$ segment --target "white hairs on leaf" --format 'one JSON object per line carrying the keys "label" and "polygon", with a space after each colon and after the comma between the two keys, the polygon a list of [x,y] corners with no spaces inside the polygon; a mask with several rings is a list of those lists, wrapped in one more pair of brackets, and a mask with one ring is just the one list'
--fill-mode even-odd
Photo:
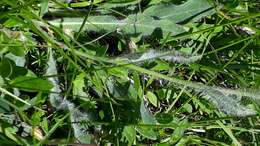
{"label": "white hairs on leaf", "polygon": [[227,114],[228,115],[238,117],[244,117],[249,116],[256,115],[256,111],[244,105],[240,104],[241,100],[241,97],[236,96],[238,95],[224,93],[216,89],[206,89],[202,91],[202,97],[207,100],[214,104],[219,110]]}
{"label": "white hairs on leaf", "polygon": [[[132,63],[136,63],[148,61],[152,61],[158,58],[161,59],[171,62],[174,62],[183,64],[187,64],[192,63],[200,59],[201,59],[202,56],[200,55],[188,55],[180,52],[176,50],[156,50],[152,49],[140,54],[133,54],[132,56],[128,57],[128,60]],[[139,56],[138,58],[135,56]]]}
{"label": "white hairs on leaf", "polygon": [[[88,126],[85,125],[86,121],[88,121],[93,118],[92,117],[91,114],[87,111],[82,111],[75,107],[75,105],[71,102],[58,94],[62,93],[61,92],[61,90],[59,86],[59,82],[58,77],[48,77],[49,81],[53,84],[54,87],[51,90],[52,93],[49,94],[50,100],[51,105],[59,110],[69,110],[70,112],[70,118],[72,125],[72,126],[74,133],[75,138],[77,138],[80,142],[85,143],[90,143],[91,139],[91,137],[90,135],[86,133]],[[48,67],[47,72],[46,70],[46,75],[57,75],[56,61],[54,60],[53,53],[51,49],[49,49],[49,59],[47,63]]]}

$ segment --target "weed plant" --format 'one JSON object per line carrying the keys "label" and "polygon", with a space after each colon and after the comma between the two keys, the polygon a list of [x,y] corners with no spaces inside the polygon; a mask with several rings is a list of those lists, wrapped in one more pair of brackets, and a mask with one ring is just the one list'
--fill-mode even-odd
{"label": "weed plant", "polygon": [[88,144],[109,146],[110,145],[156,145],[160,146],[175,145],[259,145],[260,136],[259,132],[260,74],[260,43],[259,39],[260,31],[260,3],[256,0],[247,1],[241,0],[90,0],[0,0],[0,145],[67,145]]}

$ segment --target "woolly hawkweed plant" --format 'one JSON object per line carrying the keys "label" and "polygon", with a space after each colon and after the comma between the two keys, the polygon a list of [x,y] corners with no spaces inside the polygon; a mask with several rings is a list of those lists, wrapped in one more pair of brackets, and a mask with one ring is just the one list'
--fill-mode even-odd
{"label": "woolly hawkweed plant", "polygon": [[[258,115],[259,85],[258,65],[259,59],[258,54],[259,16],[255,3],[250,1],[234,1],[236,2],[205,0],[168,1],[156,0],[140,1],[130,0],[122,2],[117,0],[109,1],[101,0],[90,2],[71,1],[69,5],[65,0],[23,1],[12,1],[2,0],[0,4],[0,27],[28,35],[24,35],[27,39],[20,40],[15,37],[15,33],[8,33],[9,37],[0,32],[0,123],[0,145],[4,145],[9,142],[27,145],[52,145],[54,140],[61,144],[68,144],[135,145],[244,145],[252,144],[259,145]],[[119,38],[129,38],[136,44],[134,53],[125,54],[121,56],[110,57],[108,52],[110,48],[119,55],[127,44]],[[24,138],[19,128],[28,125],[32,130],[35,126],[42,137],[37,141],[34,136],[29,134]],[[156,38],[156,45],[140,38],[144,36],[150,36],[156,29],[160,30],[163,36]],[[35,70],[30,58],[47,60],[47,63],[37,62],[37,66],[47,68],[44,76]],[[102,40],[102,36],[111,35],[110,31],[120,36],[113,45]],[[163,84],[158,87],[150,86],[153,81],[160,79],[165,80],[168,84]],[[85,37],[91,31],[104,34],[97,38]],[[16,57],[10,55],[26,56],[27,60],[15,62],[10,61]],[[31,49],[41,55],[31,56]],[[186,45],[181,43],[187,39],[192,41]],[[13,126],[15,119],[19,119],[18,126]],[[97,131],[97,135],[91,133],[93,127]],[[142,79],[143,73],[150,78]],[[187,53],[182,52],[183,48],[188,49]],[[175,49],[156,49],[158,48],[177,48]],[[222,81],[225,87],[218,85]],[[166,85],[173,84],[174,88]],[[245,98],[250,102],[244,103]],[[67,34],[68,30],[74,33]],[[27,123],[21,126],[21,122]],[[27,42],[28,38],[32,43]]]}
{"label": "woolly hawkweed plant", "polygon": [[148,49],[147,51],[140,53],[135,53],[127,55],[124,57],[122,57],[122,59],[124,58],[128,60],[129,63],[137,64],[139,63],[155,61],[157,59],[161,59],[170,62],[174,63],[189,64],[199,60],[203,56],[199,55],[188,55],[184,53],[181,53],[181,52],[174,49],[170,50],[162,49],[158,50],[152,49]]}
{"label": "woolly hawkweed plant", "polygon": [[227,114],[228,115],[238,117],[243,117],[256,115],[257,113],[255,110],[242,104],[241,103],[241,97],[238,96],[240,95],[235,95],[227,93],[222,92],[216,89],[207,89],[207,88],[201,91],[201,97],[207,100],[213,104],[221,111]]}
{"label": "woolly hawkweed plant", "polygon": [[[92,139],[90,135],[86,132],[88,129],[88,125],[85,124],[89,121],[93,120],[93,116],[91,112],[87,110],[83,111],[79,109],[76,105],[61,95],[61,90],[59,84],[60,83],[58,77],[53,76],[55,77],[48,77],[49,81],[55,86],[50,90],[54,93],[50,93],[49,96],[51,105],[57,109],[58,110],[68,110],[70,113],[70,120],[72,124],[71,126],[72,126],[75,138],[81,142],[84,143],[92,143]],[[52,49],[49,49],[49,58],[47,63],[48,67],[46,71],[46,75],[49,76],[53,75],[57,75],[58,71],[57,70],[57,66],[53,53]]]}
{"label": "woolly hawkweed plant", "polygon": [[[228,115],[238,117],[244,117],[249,116],[256,115],[256,111],[255,110],[240,104],[242,95],[243,96],[247,96],[256,101],[260,99],[260,94],[255,91],[251,91],[247,89],[237,90],[227,89],[219,87],[212,87],[200,84],[185,82],[183,82],[177,79],[178,80],[172,81],[178,84],[179,83],[190,88],[199,93],[200,93],[201,97],[207,100],[212,103],[221,111],[222,111]],[[174,50],[166,51],[147,50],[149,51],[143,53],[139,53],[139,58],[137,57],[128,57],[129,62],[135,64],[139,64],[146,61],[153,61],[156,59],[162,59],[171,62],[186,64],[192,63],[199,60],[202,57],[199,55],[184,55],[178,51]],[[155,76],[154,72],[146,71],[150,75],[159,77],[157,72]],[[169,78],[164,78],[162,74],[162,76],[159,76],[164,79],[169,80]],[[138,56],[135,53],[134,56]]]}

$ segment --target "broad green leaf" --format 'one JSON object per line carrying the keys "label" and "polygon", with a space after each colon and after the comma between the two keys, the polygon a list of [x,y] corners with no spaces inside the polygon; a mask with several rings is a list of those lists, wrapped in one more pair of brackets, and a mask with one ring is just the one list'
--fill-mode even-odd
{"label": "broad green leaf", "polygon": [[10,84],[11,86],[22,89],[22,90],[31,91],[46,91],[50,90],[53,86],[48,80],[46,80],[39,78],[32,77],[26,76],[20,76],[22,77],[18,77],[11,81]]}
{"label": "broad green leaf", "polygon": [[[150,35],[156,29],[161,29],[163,33],[164,36],[166,36],[170,33],[172,35],[177,35],[182,33],[186,30],[181,26],[169,20],[155,20],[151,17],[139,14],[137,15],[131,15],[126,18],[127,19],[121,20],[117,20],[115,17],[111,16],[90,16],[84,26],[83,29],[87,31],[92,31],[90,30],[97,31],[116,31],[120,33],[121,32],[125,34],[136,35],[142,34],[143,35]],[[79,29],[83,22],[83,18],[65,18],[62,20],[60,19],[49,21],[49,23],[55,26],[62,26],[63,29],[71,29],[75,31],[79,31]]]}
{"label": "broad green leaf", "polygon": [[169,64],[167,62],[159,60],[156,61],[157,65],[152,68],[152,70],[159,71],[165,70],[169,70],[170,68]]}
{"label": "broad green leaf", "polygon": [[136,127],[136,130],[143,136],[147,138],[152,140],[156,140],[157,138],[157,134],[152,128],[148,127]]}
{"label": "broad green leaf", "polygon": [[127,145],[132,145],[136,138],[136,132],[134,127],[132,126],[125,126],[123,131],[122,136],[124,138],[128,141],[129,144]]}
{"label": "broad green leaf", "polygon": [[9,50],[11,53],[17,56],[24,56],[25,54],[25,48],[21,47],[23,46],[22,43],[18,42],[20,43],[16,42],[14,43],[19,47],[10,47]]}
{"label": "broad green leaf", "polygon": [[[188,144],[192,144],[187,142],[190,142],[190,138],[188,137],[184,137],[182,138],[181,138],[175,146],[183,146]],[[196,144],[197,144],[197,143],[196,142]]]}
{"label": "broad green leaf", "polygon": [[5,59],[1,60],[0,65],[0,74],[3,78],[11,76],[12,72],[13,72],[13,68],[14,68],[12,63],[11,60],[4,58]]}
{"label": "broad green leaf", "polygon": [[155,116],[157,121],[162,124],[167,124],[173,121],[173,115],[169,113],[157,113],[159,114],[155,114],[157,115]]}
{"label": "broad green leaf", "polygon": [[15,127],[8,127],[4,128],[3,134],[4,132],[6,136],[14,141],[18,144],[20,144],[22,143],[18,141],[20,140],[16,137],[16,132],[19,130]]}
{"label": "broad green leaf", "polygon": [[100,120],[101,118],[103,120],[105,116],[104,113],[104,111],[102,110],[100,110],[99,113]]}
{"label": "broad green leaf", "polygon": [[10,18],[10,20],[9,18],[6,22],[5,20],[4,26],[7,27],[16,27],[20,25],[21,25],[20,22],[15,19]]}
{"label": "broad green leaf", "polygon": [[144,11],[144,14],[147,15],[155,17],[159,19],[166,19],[174,21],[175,23],[179,23],[184,21],[190,19],[197,17],[197,19],[206,15],[203,13],[210,14],[207,12],[211,12],[210,15],[212,12],[212,10],[213,8],[211,4],[209,4],[208,0],[188,0],[187,2],[181,5],[165,4],[155,5],[150,7]]}
{"label": "broad green leaf", "polygon": [[80,73],[82,74],[77,75],[75,80],[73,82],[73,94],[74,96],[78,96],[87,97],[86,91],[85,93],[83,89],[85,87],[84,78],[85,78],[85,74],[84,73]]}
{"label": "broad green leaf", "polygon": [[151,104],[156,107],[158,106],[158,100],[156,96],[153,92],[148,91],[146,94],[146,96]]}
{"label": "broad green leaf", "polygon": [[185,104],[183,107],[183,109],[189,113],[192,113],[193,108],[192,107],[190,104]]}
{"label": "broad green leaf", "polygon": [[129,99],[133,101],[138,102],[137,100],[139,99],[138,96],[138,91],[136,90],[135,89],[133,85],[134,84],[130,84],[128,91],[128,95]]}
{"label": "broad green leaf", "polygon": [[45,134],[46,133],[49,131],[49,122],[47,118],[48,117],[44,117],[40,125],[41,125],[42,128]]}
{"label": "broad green leaf", "polygon": [[[143,100],[141,103],[140,110],[142,121],[143,124],[147,124],[156,125],[156,121],[155,118],[148,110],[145,106]],[[149,139],[156,140],[157,138],[157,133],[152,129],[154,128],[148,127],[144,127],[138,126],[140,127],[136,127],[136,130],[145,137]]]}
{"label": "broad green leaf", "polygon": [[185,130],[189,127],[188,121],[189,120],[185,119],[179,123],[177,128],[176,128],[171,136],[171,140],[174,141],[176,141],[180,139],[184,134]]}
{"label": "broad green leaf", "polygon": [[40,121],[41,123],[42,117],[44,114],[44,112],[40,111],[33,113],[32,118],[31,116],[31,121],[32,125],[37,126],[35,125],[39,125]]}
{"label": "broad green leaf", "polygon": [[125,69],[123,68],[110,68],[106,71],[108,71],[108,74],[119,77],[124,78],[126,78],[127,77],[129,72],[128,71],[125,67]]}
{"label": "broad green leaf", "polygon": [[41,4],[40,15],[41,16],[43,16],[47,11],[48,13],[49,5],[48,7],[49,1],[50,0],[42,0]]}
{"label": "broad green leaf", "polygon": [[142,121],[144,124],[153,124],[151,125],[156,124],[156,122],[155,118],[149,111],[146,107],[145,108],[144,102],[142,102],[140,108],[140,110]]}
{"label": "broad green leaf", "polygon": [[[1,62],[0,60],[0,76],[2,76],[4,78],[8,78],[12,79],[18,77],[18,76],[22,76],[26,75],[26,74],[28,70],[23,67],[17,66],[16,66],[14,61],[8,58],[3,58]],[[16,57],[11,58],[13,59]],[[17,64],[19,65],[18,61]]]}

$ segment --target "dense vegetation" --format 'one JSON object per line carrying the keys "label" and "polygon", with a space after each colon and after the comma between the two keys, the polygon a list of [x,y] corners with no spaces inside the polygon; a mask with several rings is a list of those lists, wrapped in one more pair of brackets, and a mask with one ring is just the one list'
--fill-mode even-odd
{"label": "dense vegetation", "polygon": [[0,0],[0,145],[43,145],[76,144],[113,145],[243,145],[259,145],[260,137],[259,115],[260,94],[259,90],[260,82],[260,43],[259,39],[260,31],[260,3],[256,0],[246,1],[240,0],[89,0]]}

